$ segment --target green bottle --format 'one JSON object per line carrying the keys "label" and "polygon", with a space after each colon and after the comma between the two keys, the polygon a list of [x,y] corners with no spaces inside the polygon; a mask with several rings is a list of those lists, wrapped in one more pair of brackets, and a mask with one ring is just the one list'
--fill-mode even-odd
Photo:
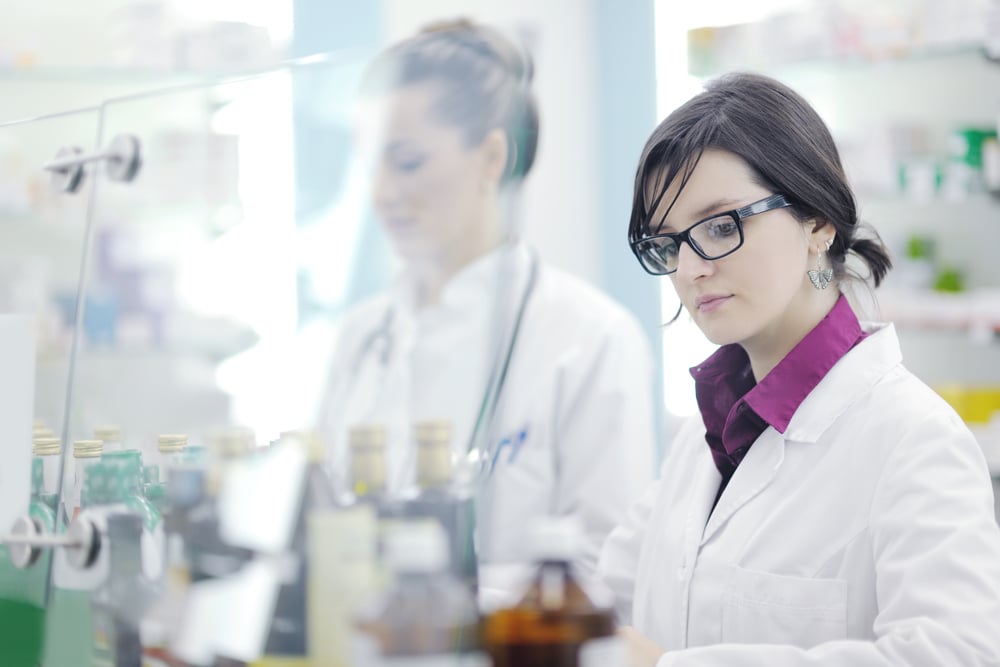
{"label": "green bottle", "polygon": [[133,449],[105,452],[101,456],[102,463],[113,468],[114,472],[109,478],[111,484],[109,490],[111,505],[124,505],[129,511],[137,513],[142,517],[144,530],[151,533],[159,527],[162,519],[160,512],[143,494],[143,468],[141,451]]}

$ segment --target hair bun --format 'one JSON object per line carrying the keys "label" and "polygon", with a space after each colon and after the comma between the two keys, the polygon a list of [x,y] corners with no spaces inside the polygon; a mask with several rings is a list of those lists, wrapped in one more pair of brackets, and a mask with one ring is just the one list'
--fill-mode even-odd
{"label": "hair bun", "polygon": [[441,32],[460,30],[465,30],[469,31],[476,30],[478,26],[469,19],[465,18],[456,18],[456,19],[436,21],[425,25],[419,30],[419,34],[427,34]]}
{"label": "hair bun", "polygon": [[459,17],[452,19],[437,21],[427,24],[421,28],[418,34],[432,39],[437,36],[450,37],[479,53],[495,60],[500,63],[511,77],[526,84],[532,84],[534,72],[533,59],[518,39],[504,35],[497,29],[477,23],[465,17]]}

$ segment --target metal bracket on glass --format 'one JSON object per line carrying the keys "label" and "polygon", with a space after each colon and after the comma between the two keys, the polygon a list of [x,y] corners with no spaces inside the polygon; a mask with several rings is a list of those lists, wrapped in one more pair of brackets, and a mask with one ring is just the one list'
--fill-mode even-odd
{"label": "metal bracket on glass", "polygon": [[124,134],[116,136],[105,150],[87,154],[77,147],[64,147],[58,151],[54,160],[45,164],[44,168],[52,173],[52,184],[55,189],[70,193],[77,192],[84,179],[84,166],[90,162],[105,161],[107,177],[114,181],[128,182],[134,179],[138,173],[142,164],[140,140],[135,135]]}
{"label": "metal bracket on glass", "polygon": [[61,547],[66,551],[68,561],[74,568],[82,570],[91,567],[96,560],[100,549],[100,535],[94,523],[85,516],[78,517],[70,524],[66,533],[58,534],[45,534],[37,521],[27,516],[22,516],[14,524],[10,534],[0,539],[8,547],[10,560],[16,568],[25,569],[36,563],[43,549]]}

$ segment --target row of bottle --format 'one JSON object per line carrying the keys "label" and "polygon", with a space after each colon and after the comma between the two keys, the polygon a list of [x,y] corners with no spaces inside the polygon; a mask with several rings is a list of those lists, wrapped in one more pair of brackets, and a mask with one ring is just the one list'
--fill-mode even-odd
{"label": "row of bottle", "polygon": [[388,589],[358,609],[353,628],[349,664],[354,666],[391,667],[416,664],[438,667],[614,667],[625,664],[624,645],[617,636],[611,611],[596,605],[572,572],[572,563],[582,542],[582,534],[574,520],[548,519],[535,523],[528,539],[538,569],[518,604],[481,616],[467,588],[448,572],[445,538],[435,524],[402,524],[387,532],[385,559],[396,575]]}
{"label": "row of bottle", "polygon": [[[334,485],[323,464],[326,452],[317,437],[287,432],[278,442],[279,446],[305,446],[310,453],[299,518],[290,552],[298,558],[296,568],[278,594],[263,659],[254,664],[346,665],[394,665],[393,659],[419,656],[426,665],[535,665],[615,664],[606,647],[614,646],[611,614],[592,605],[569,571],[575,537],[562,528],[539,532],[539,574],[519,606],[481,619],[476,612],[473,490],[454,484],[449,423],[427,422],[415,425],[418,490],[394,495],[386,489],[385,428],[375,424],[352,429],[349,489]],[[165,481],[161,481],[158,467],[143,466],[136,450],[104,451],[102,438],[74,443],[76,470],[73,510],[102,514],[111,549],[92,596],[96,658],[105,660],[139,641],[137,618],[143,618],[144,665],[159,665],[182,625],[192,586],[236,574],[254,555],[220,539],[217,499],[221,463],[250,454],[252,441],[243,432],[215,445],[215,465],[206,465],[204,457],[184,456],[184,437],[162,436],[159,445]],[[36,460],[58,454],[58,440],[35,438]],[[212,664],[219,656],[187,656],[189,664]],[[131,539],[125,514],[137,519],[137,539]],[[121,618],[120,605],[128,603],[135,628]],[[121,601],[122,588],[145,591]],[[149,554],[159,555],[166,562],[150,566]],[[384,583],[390,572],[395,580],[386,590]],[[377,594],[379,602],[361,603]],[[436,653],[442,662],[427,661]]]}
{"label": "row of bottle", "polygon": [[[427,667],[589,666],[615,667],[625,662],[610,608],[597,606],[574,576],[571,567],[584,541],[578,523],[569,519],[542,519],[526,537],[539,569],[518,605],[480,616],[476,596],[477,560],[474,545],[475,519],[474,490],[454,479],[450,424],[441,420],[415,424],[416,489],[391,494],[386,485],[386,429],[376,424],[354,426],[350,432],[350,488],[328,493],[334,486],[323,473],[319,442],[307,437],[312,454],[294,548],[303,558],[300,576],[280,593],[264,659],[252,666],[287,665],[289,656],[302,656],[302,665],[388,667],[418,664]],[[295,642],[284,629],[302,628]]]}

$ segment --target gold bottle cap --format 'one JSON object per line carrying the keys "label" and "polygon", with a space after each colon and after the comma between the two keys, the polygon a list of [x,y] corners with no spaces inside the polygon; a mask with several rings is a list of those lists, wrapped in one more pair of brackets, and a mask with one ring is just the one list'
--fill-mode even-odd
{"label": "gold bottle cap", "polygon": [[213,451],[214,455],[221,459],[227,459],[240,458],[256,447],[255,433],[251,429],[244,427],[231,427],[215,434],[209,438],[209,449]]}
{"label": "gold bottle cap", "polygon": [[444,420],[427,420],[418,422],[414,426],[414,438],[417,444],[417,483],[423,488],[447,485],[452,479],[451,422]]}
{"label": "gold bottle cap", "polygon": [[45,438],[52,438],[57,436],[52,430],[48,428],[44,426],[34,426],[32,433],[32,439]]}
{"label": "gold bottle cap", "polygon": [[442,443],[450,445],[452,434],[452,426],[450,421],[441,419],[435,420],[424,420],[416,422],[413,429],[414,437],[418,444],[438,444]]}
{"label": "gold bottle cap", "polygon": [[384,448],[387,441],[387,434],[385,426],[381,424],[356,424],[350,428],[349,435],[349,441],[351,449],[362,448]]}
{"label": "gold bottle cap", "polygon": [[158,436],[157,443],[159,453],[171,453],[184,451],[187,445],[187,436],[183,434],[164,434]]}
{"label": "gold bottle cap", "polygon": [[384,450],[377,448],[360,448],[352,451],[351,462],[351,469],[354,493],[361,496],[384,492],[386,486],[386,471]]}
{"label": "gold bottle cap", "polygon": [[327,453],[325,445],[322,438],[315,431],[303,430],[291,430],[281,432],[279,436],[279,441],[285,441],[292,440],[300,442],[306,450],[308,460],[312,463],[318,463],[324,461]]}
{"label": "gold bottle cap", "polygon": [[104,441],[100,440],[78,440],[73,442],[73,453],[75,458],[99,458],[103,452]]}
{"label": "gold bottle cap", "polygon": [[101,426],[95,427],[94,432],[94,438],[103,442],[121,442],[121,430],[120,426],[114,425],[105,425]]}
{"label": "gold bottle cap", "polygon": [[61,443],[60,439],[52,437],[35,437],[32,443],[32,451],[33,455],[40,456],[59,455],[61,452]]}

